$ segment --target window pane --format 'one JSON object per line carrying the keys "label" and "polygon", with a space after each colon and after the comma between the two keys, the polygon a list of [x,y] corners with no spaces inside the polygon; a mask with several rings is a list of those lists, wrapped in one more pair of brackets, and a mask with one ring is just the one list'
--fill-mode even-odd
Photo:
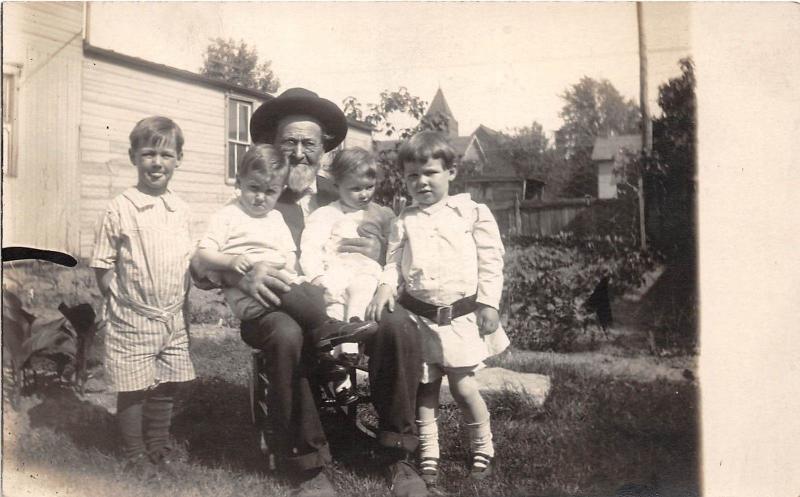
{"label": "window pane", "polygon": [[245,145],[236,144],[237,154],[237,172],[238,170],[238,165],[240,164],[243,157],[246,152],[248,147]]}
{"label": "window pane", "polygon": [[226,179],[231,180],[235,179],[236,165],[236,148],[233,144],[229,144],[228,149],[228,160],[227,175]]}
{"label": "window pane", "polygon": [[235,140],[237,136],[238,132],[237,124],[238,122],[238,115],[237,117],[238,106],[237,102],[230,99],[228,107],[228,140]]}
{"label": "window pane", "polygon": [[13,84],[13,77],[8,74],[3,74],[3,94],[2,111],[3,123],[10,123],[11,119],[11,105]]}
{"label": "window pane", "polygon": [[248,137],[248,133],[250,108],[248,104],[240,103],[239,106],[240,110],[239,117],[239,135],[238,140],[244,142],[249,142]]}

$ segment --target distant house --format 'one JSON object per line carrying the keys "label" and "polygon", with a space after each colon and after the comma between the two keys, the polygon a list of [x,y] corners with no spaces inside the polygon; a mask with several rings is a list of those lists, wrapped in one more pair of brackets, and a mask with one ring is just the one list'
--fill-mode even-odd
{"label": "distant house", "polygon": [[[506,160],[502,151],[502,134],[483,125],[479,125],[470,135],[458,136],[458,122],[453,115],[440,87],[426,112],[427,117],[443,116],[448,119],[448,139],[455,150],[459,167],[459,173],[453,185],[453,192],[469,192],[474,200],[487,203],[512,201],[516,198],[520,200],[541,200],[545,183],[540,178],[532,177],[524,178],[519,176],[512,165]],[[399,141],[375,141],[377,153],[392,160]]]}
{"label": "distant house", "polygon": [[621,136],[603,137],[598,137],[595,141],[591,158],[596,167],[598,186],[598,199],[605,199],[616,198],[617,194],[617,186],[619,179],[615,172],[617,168],[623,151],[637,152],[642,149],[641,135],[619,135]]}
{"label": "distant house", "polygon": [[[90,255],[96,224],[108,200],[136,182],[136,173],[128,158],[128,135],[136,122],[147,115],[162,114],[175,120],[185,133],[184,159],[170,186],[191,205],[194,214],[192,234],[198,238],[204,230],[210,214],[231,198],[238,160],[250,144],[249,120],[254,109],[274,96],[95,46],[84,40],[84,4],[76,2],[21,2],[4,4],[3,91],[3,246],[22,245],[66,251],[83,258]],[[371,146],[371,126],[351,121],[344,146]]]}

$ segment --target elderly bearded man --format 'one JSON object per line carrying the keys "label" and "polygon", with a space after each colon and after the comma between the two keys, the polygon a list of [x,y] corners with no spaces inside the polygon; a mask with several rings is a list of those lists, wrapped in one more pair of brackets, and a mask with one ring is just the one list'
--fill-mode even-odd
{"label": "elderly bearded man", "polygon": [[[278,413],[272,420],[279,438],[277,455],[281,466],[293,476],[296,486],[296,495],[325,497],[337,495],[323,469],[332,460],[307,375],[311,368],[306,362],[309,355],[303,348],[301,325],[285,313],[276,311],[259,320],[242,323],[242,339],[250,345],[267,353],[271,412]],[[281,151],[290,168],[287,188],[274,207],[282,213],[298,246],[306,218],[316,208],[336,200],[339,195],[330,180],[317,175],[323,153],[332,150],[342,142],[347,132],[347,119],[336,105],[303,88],[293,88],[259,107],[252,117],[250,131],[254,143],[270,143]],[[419,497],[427,495],[426,487],[409,460],[418,445],[415,411],[416,394],[421,372],[420,340],[415,326],[404,309],[397,305],[393,312],[384,311],[376,334],[366,342],[372,398],[379,418],[379,442],[385,449],[388,465],[387,472],[393,494],[398,497]],[[226,273],[224,280],[262,303],[280,304],[280,296],[289,289],[286,274],[264,264],[257,264],[243,277]],[[385,249],[377,239],[365,238],[344,239],[340,251],[361,253],[382,263],[381,254]],[[193,260],[194,274],[202,276],[202,268]]]}

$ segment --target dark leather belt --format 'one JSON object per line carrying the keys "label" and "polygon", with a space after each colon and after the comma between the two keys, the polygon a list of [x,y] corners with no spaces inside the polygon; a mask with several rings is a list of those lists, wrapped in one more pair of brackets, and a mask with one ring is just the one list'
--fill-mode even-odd
{"label": "dark leather belt", "polygon": [[477,307],[476,299],[478,298],[476,294],[460,299],[447,306],[439,306],[419,300],[403,292],[398,302],[409,311],[415,314],[429,319],[433,321],[438,325],[449,325],[453,319],[460,317],[474,311]]}

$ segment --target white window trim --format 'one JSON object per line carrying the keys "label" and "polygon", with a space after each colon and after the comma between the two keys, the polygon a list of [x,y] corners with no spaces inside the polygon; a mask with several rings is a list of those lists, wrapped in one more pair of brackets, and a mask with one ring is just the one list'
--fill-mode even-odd
{"label": "white window trim", "polygon": [[229,138],[229,117],[230,105],[232,100],[247,103],[251,105],[250,120],[257,106],[258,101],[252,98],[232,93],[226,93],[225,98],[225,111],[224,119],[225,123],[224,136],[225,143],[224,158],[224,172],[223,170],[224,180],[226,185],[235,185],[235,178],[229,178],[228,175],[229,166],[228,162],[229,158],[229,150],[231,143],[245,145],[249,147],[252,143],[252,138],[250,135],[249,127],[250,121],[248,120],[247,132],[248,142],[243,142],[239,140],[233,140]]}
{"label": "white window trim", "polygon": [[[7,63],[3,65],[3,75],[10,75],[13,79],[14,86],[12,90],[12,106],[10,118],[11,122],[10,125],[9,140],[4,139],[2,144],[3,150],[3,157],[6,156],[6,150],[8,150],[8,160],[2,162],[2,176],[13,177],[18,177],[18,151],[20,90],[21,65]],[[5,121],[3,124],[4,128],[3,133],[5,136]],[[4,94],[4,100],[8,98]]]}

